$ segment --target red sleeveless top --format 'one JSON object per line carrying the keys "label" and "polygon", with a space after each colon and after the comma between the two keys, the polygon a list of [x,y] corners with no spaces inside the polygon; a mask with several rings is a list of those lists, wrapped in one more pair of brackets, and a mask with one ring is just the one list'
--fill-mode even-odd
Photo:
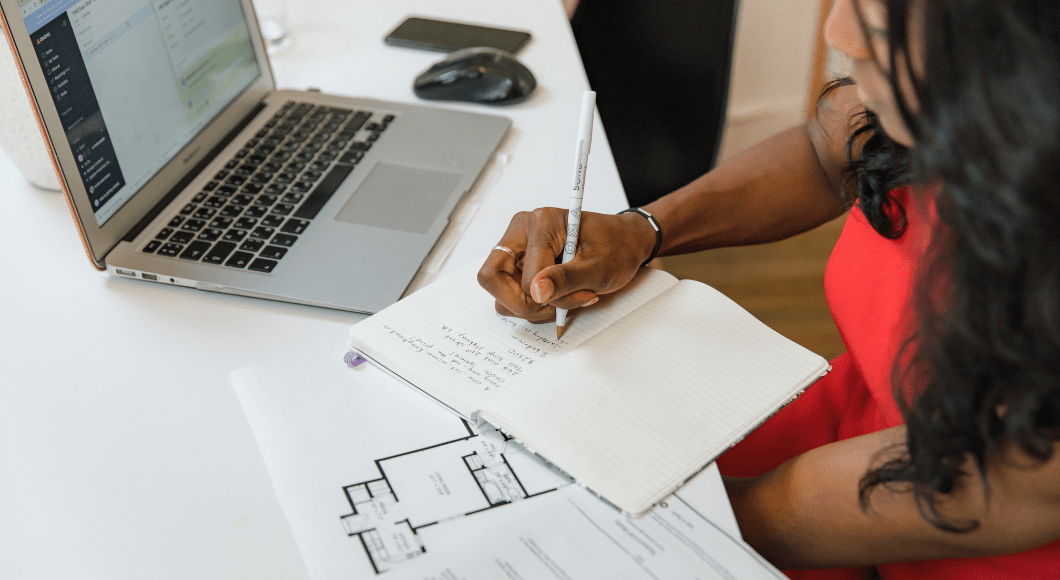
{"label": "red sleeveless top", "polygon": [[[891,193],[907,212],[907,229],[897,240],[888,240],[874,231],[858,207],[852,210],[827,265],[824,283],[828,304],[848,352],[832,361],[833,370],[792,404],[781,411],[718,460],[723,475],[757,476],[801,453],[832,442],[900,425],[903,421],[894,398],[891,379],[892,368],[901,346],[913,330],[914,319],[911,301],[916,272],[925,258],[934,220],[931,209],[924,209],[905,187]],[[877,567],[885,580],[931,579],[1052,580],[1060,577],[1060,540],[1038,549],[1011,556],[940,560],[883,565]],[[823,579],[851,579],[861,576],[853,569],[788,572],[792,578]]]}

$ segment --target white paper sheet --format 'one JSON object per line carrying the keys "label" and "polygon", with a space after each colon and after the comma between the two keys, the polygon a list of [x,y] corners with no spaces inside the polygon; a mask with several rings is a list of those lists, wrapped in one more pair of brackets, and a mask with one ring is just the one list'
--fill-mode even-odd
{"label": "white paper sheet", "polygon": [[[426,554],[437,556],[461,554],[467,547],[454,539],[502,525],[513,508],[542,506],[569,483],[534,456],[496,432],[479,432],[433,401],[367,364],[353,370],[342,363],[342,350],[269,366],[240,369],[231,377],[311,576],[315,580],[369,578],[383,572],[403,570]],[[681,490],[682,504],[737,536],[736,524],[715,468],[711,468]],[[574,485],[573,492],[599,502]]]}
{"label": "white paper sheet", "polygon": [[701,517],[677,497],[663,502],[643,518],[629,519],[574,485],[549,494],[533,505],[521,504],[491,515],[491,520],[476,530],[462,535],[446,550],[428,554],[403,568],[394,576],[403,580],[493,580],[497,579],[616,580],[779,580],[786,577],[746,546]]}

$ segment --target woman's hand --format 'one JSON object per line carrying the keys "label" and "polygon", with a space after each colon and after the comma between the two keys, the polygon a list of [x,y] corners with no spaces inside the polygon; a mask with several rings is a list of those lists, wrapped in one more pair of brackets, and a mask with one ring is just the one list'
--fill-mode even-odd
{"label": "woman's hand", "polygon": [[555,208],[541,208],[530,212],[522,212],[514,216],[506,232],[497,245],[511,249],[515,257],[497,248],[491,252],[478,274],[479,284],[494,296],[496,311],[505,316],[515,316],[535,322],[551,321],[555,316],[555,308],[573,309],[594,304],[598,295],[616,291],[629,282],[655,245],[655,234],[649,222],[642,216],[632,213],[611,215],[583,212],[575,258],[566,264],[556,265],[557,256],[561,256],[566,239],[567,210]]}

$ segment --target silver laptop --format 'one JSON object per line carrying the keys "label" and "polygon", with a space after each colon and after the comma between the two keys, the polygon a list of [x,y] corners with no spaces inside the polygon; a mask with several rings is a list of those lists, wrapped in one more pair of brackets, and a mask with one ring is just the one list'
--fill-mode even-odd
{"label": "silver laptop", "polygon": [[361,312],[375,312],[399,299],[442,233],[462,196],[469,191],[511,126],[508,118],[300,91],[276,91],[250,0],[0,0],[2,15],[47,134],[87,250],[96,267],[122,277]]}

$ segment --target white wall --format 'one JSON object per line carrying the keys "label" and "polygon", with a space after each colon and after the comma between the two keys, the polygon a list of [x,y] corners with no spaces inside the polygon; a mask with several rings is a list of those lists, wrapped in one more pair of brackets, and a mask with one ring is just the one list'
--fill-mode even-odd
{"label": "white wall", "polygon": [[804,122],[809,98],[813,60],[821,0],[740,0],[727,122],[719,158],[732,155],[781,130]]}

